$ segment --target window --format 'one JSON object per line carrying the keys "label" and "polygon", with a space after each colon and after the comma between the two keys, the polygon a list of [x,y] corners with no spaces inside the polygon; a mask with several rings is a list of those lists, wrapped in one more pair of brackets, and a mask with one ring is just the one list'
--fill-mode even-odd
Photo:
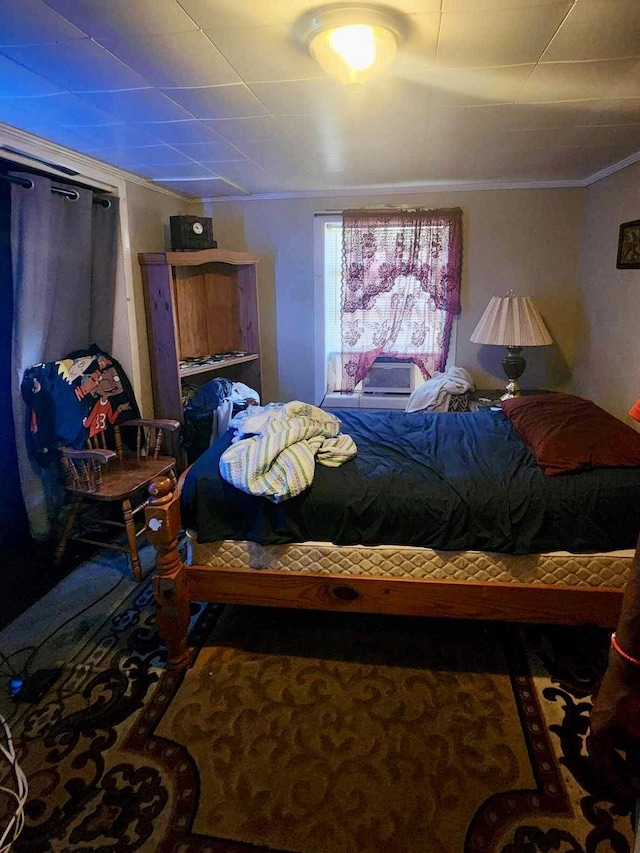
{"label": "window", "polygon": [[341,311],[340,307],[341,297],[342,239],[342,220],[338,219],[324,222],[323,240],[324,246],[324,299],[325,315],[324,319],[325,351],[327,357],[333,354],[339,355],[341,351]]}
{"label": "window", "polygon": [[[444,369],[446,365],[438,360],[440,351],[424,353],[424,349],[437,350],[441,346],[448,364],[455,361],[455,325],[451,310],[438,304],[426,290],[427,274],[419,281],[412,275],[393,277],[393,286],[364,300],[364,309],[353,315],[343,310],[342,268],[343,262],[343,218],[341,214],[315,216],[316,293],[316,398],[320,402],[326,393],[344,389],[344,380],[340,354],[345,351],[343,319],[352,324],[356,316],[367,341],[360,342],[363,348],[373,349],[376,330],[395,324],[392,349],[378,346],[368,363],[364,375],[376,357],[400,355],[414,360],[428,376],[437,369]],[[448,271],[449,225],[438,220],[429,226],[429,235],[421,252],[425,269],[429,264],[437,243],[438,264]],[[419,315],[423,326],[428,326],[425,337],[416,336],[416,313],[408,310],[403,313],[409,320],[402,329],[397,327],[399,301],[410,305],[416,298],[420,300]],[[393,222],[379,226],[385,228],[384,242],[393,244],[401,239],[402,227]],[[357,378],[354,390],[360,390],[361,377]],[[420,351],[415,344],[416,340],[423,345]]]}

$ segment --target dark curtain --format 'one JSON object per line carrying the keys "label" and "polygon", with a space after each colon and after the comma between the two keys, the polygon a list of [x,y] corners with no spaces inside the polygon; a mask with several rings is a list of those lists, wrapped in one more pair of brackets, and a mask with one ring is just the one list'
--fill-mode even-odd
{"label": "dark curtain", "polygon": [[33,186],[29,188],[11,184],[11,251],[13,278],[13,310],[11,362],[13,415],[22,492],[33,538],[45,538],[50,534],[51,521],[58,513],[63,494],[55,467],[42,470],[28,454],[25,432],[30,426],[26,421],[26,407],[19,392],[25,369],[40,362],[59,360],[73,350],[88,348],[93,342],[109,353],[112,347],[115,291],[115,273],[118,217],[117,199],[111,199],[108,208],[95,203],[91,190],[68,186],[63,188],[75,191],[77,198],[73,199],[51,191],[62,184],[49,178],[16,172],[22,177],[28,177]]}
{"label": "dark curtain", "polygon": [[0,385],[0,546],[7,546],[29,536],[29,523],[21,491],[14,423],[12,416],[12,386],[11,353],[13,306],[13,288],[11,268],[10,233],[10,185],[0,180]]}

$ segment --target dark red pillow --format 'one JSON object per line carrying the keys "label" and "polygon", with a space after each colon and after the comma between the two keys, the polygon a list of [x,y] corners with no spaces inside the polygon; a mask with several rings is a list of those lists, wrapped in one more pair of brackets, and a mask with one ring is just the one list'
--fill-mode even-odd
{"label": "dark red pillow", "polygon": [[640,434],[592,402],[572,395],[552,392],[552,393],[523,396],[503,401],[502,409],[546,474],[550,475],[590,468],[607,467],[631,467],[640,466]]}

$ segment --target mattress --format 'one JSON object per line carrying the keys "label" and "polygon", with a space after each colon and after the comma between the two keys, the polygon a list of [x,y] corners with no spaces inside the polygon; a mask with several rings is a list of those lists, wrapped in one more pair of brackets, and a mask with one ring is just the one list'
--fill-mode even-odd
{"label": "mattress", "polygon": [[474,551],[447,551],[405,546],[335,546],[330,543],[310,541],[280,545],[263,545],[250,541],[225,540],[211,543],[199,543],[191,536],[193,564],[239,568],[267,569],[290,572],[337,574],[347,577],[378,577],[507,583],[511,582],[550,585],[563,585],[596,588],[623,588],[633,564],[634,549],[598,553],[573,553],[559,551],[530,555],[515,555]]}

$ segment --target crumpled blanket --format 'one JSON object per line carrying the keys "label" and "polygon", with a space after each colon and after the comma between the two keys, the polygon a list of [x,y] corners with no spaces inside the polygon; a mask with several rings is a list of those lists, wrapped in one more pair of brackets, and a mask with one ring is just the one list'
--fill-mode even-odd
{"label": "crumpled blanket", "polygon": [[246,493],[265,497],[276,504],[299,494],[311,485],[315,471],[315,462],[332,467],[337,467],[356,455],[357,449],[352,437],[340,433],[341,422],[337,417],[312,405],[298,401],[283,404],[269,404],[263,407],[254,406],[237,414],[229,425],[237,430],[231,445],[221,455],[219,469],[223,479]]}
{"label": "crumpled blanket", "polygon": [[452,366],[443,372],[435,372],[431,378],[426,381],[412,392],[405,408],[405,412],[431,411],[438,412],[444,412],[448,411],[452,394],[460,394],[474,390],[474,383],[471,374],[464,368]]}

